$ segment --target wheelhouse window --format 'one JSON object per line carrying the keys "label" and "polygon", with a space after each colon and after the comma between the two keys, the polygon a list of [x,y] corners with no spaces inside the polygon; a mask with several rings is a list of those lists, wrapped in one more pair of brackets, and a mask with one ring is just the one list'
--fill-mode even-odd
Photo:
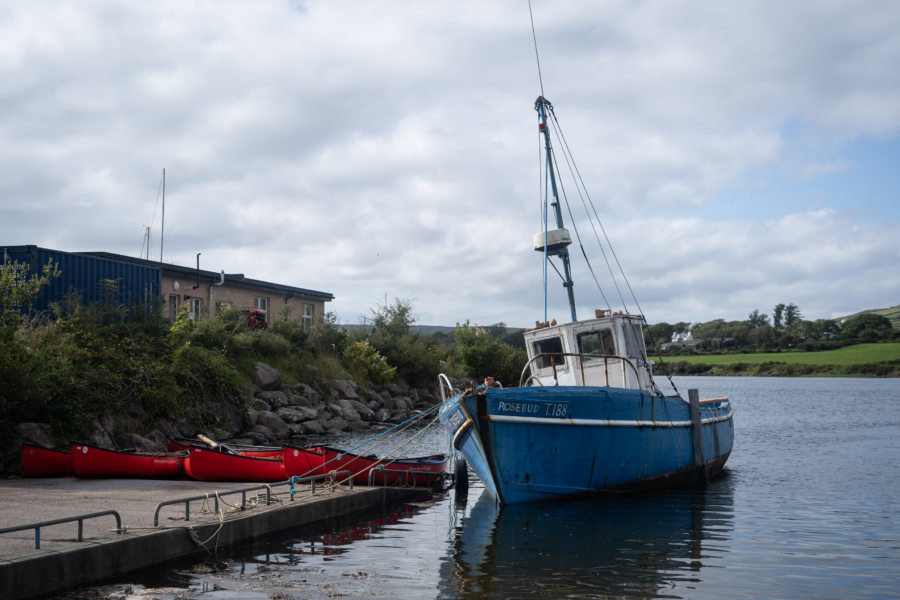
{"label": "wheelhouse window", "polygon": [[536,368],[541,369],[548,368],[555,364],[557,368],[565,368],[565,357],[559,355],[563,352],[562,341],[561,337],[557,336],[534,341],[532,344],[533,356],[543,355],[535,361]]}
{"label": "wheelhouse window", "polygon": [[610,329],[601,329],[603,330],[584,332],[577,334],[577,341],[580,354],[591,356],[612,356],[616,355],[613,333]]}
{"label": "wheelhouse window", "polygon": [[629,322],[623,323],[623,328],[627,353],[629,357],[643,358],[646,354],[643,337],[642,328],[639,323]]}
{"label": "wheelhouse window", "polygon": [[255,297],[254,304],[255,306],[263,315],[265,322],[268,323],[268,313],[269,297]]}
{"label": "wheelhouse window", "polygon": [[303,327],[307,328],[311,327],[313,319],[314,313],[314,305],[310,304],[304,303],[301,308],[301,323]]}

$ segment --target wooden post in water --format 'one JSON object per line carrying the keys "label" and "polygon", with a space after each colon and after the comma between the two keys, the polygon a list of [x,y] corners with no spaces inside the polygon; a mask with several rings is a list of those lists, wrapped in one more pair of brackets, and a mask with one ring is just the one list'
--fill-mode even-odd
{"label": "wooden post in water", "polygon": [[697,478],[704,486],[708,481],[708,475],[704,451],[702,431],[702,423],[700,414],[699,393],[697,389],[688,389],[691,423],[692,421],[693,462],[697,474]]}

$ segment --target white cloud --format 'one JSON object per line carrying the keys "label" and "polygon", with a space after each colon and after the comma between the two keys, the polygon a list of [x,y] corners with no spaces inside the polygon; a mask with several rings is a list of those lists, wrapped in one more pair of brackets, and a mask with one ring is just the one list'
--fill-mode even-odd
{"label": "white cloud", "polygon": [[[451,324],[463,320],[524,324],[543,317],[540,260],[529,246],[538,227],[538,143],[532,102],[539,91],[527,7],[518,1],[437,3],[340,1],[270,2],[16,3],[0,11],[0,243],[136,254],[155,209],[160,168],[167,168],[166,259],[190,266],[200,251],[202,267],[334,292],[333,309],[350,322],[387,297],[413,297],[423,322]],[[546,94],[554,103],[581,170],[650,320],[737,319],[780,302],[796,302],[808,318],[897,303],[895,221],[869,225],[841,212],[805,212],[788,205],[766,223],[751,218],[752,202],[729,205],[713,221],[704,221],[701,210],[751,174],[781,173],[787,166],[802,182],[849,172],[854,160],[839,153],[850,141],[895,138],[900,130],[900,10],[880,3],[804,2],[697,5],[691,2],[639,3],[620,1],[591,5],[575,2],[535,2],[535,17]],[[585,311],[601,302],[586,273],[576,273],[576,291]],[[563,290],[554,282],[551,294],[557,307]],[[152,249],[158,252],[158,205]]]}

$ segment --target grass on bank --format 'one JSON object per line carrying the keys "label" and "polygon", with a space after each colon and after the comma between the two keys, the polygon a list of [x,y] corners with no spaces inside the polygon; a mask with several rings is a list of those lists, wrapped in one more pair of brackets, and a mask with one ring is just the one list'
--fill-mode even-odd
{"label": "grass on bank", "polygon": [[809,365],[814,366],[837,365],[858,365],[900,360],[900,342],[872,343],[854,345],[832,350],[812,352],[804,351],[792,351],[769,353],[746,353],[682,355],[663,355],[663,362],[668,363],[684,362],[692,364],[698,364],[722,366],[738,364],[757,365],[767,363],[783,363],[791,365]]}

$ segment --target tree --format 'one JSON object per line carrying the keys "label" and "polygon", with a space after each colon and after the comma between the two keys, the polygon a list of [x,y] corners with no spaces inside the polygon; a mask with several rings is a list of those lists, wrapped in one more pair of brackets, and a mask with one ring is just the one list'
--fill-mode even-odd
{"label": "tree", "polygon": [[758,328],[764,325],[768,325],[769,323],[768,315],[760,313],[758,309],[754,309],[750,314],[747,321],[747,325],[752,329]]}
{"label": "tree", "polygon": [[675,327],[667,322],[662,322],[650,326],[644,329],[644,333],[645,343],[648,348],[654,348],[671,341],[672,337],[675,332]]}
{"label": "tree", "polygon": [[883,316],[876,313],[866,312],[850,318],[842,325],[840,338],[845,339],[859,339],[865,341],[874,341],[890,339],[894,336],[894,332],[890,320]]}
{"label": "tree", "polygon": [[785,326],[789,326],[802,318],[802,316],[797,305],[792,303],[785,307],[784,318],[784,322]]}
{"label": "tree", "polygon": [[490,376],[507,386],[513,386],[518,384],[522,369],[527,359],[527,355],[524,351],[498,341],[492,337],[488,329],[476,326],[471,326],[468,321],[462,325],[457,324],[455,335],[457,341],[459,361],[465,366],[467,375],[477,380]]}
{"label": "tree", "polygon": [[10,261],[0,266],[0,334],[11,336],[16,327],[21,323],[38,293],[61,273],[51,258],[43,268],[41,274],[29,274],[30,268],[27,264],[14,261]]}
{"label": "tree", "polygon": [[783,303],[779,303],[774,307],[773,311],[773,315],[772,324],[775,330],[780,330],[783,325],[784,312],[786,307]]}

